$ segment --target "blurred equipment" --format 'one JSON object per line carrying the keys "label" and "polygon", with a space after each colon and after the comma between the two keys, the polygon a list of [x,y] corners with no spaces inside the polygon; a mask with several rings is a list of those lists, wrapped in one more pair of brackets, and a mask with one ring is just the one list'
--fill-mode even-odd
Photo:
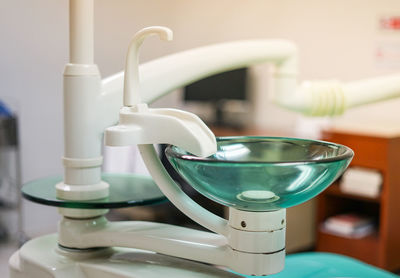
{"label": "blurred equipment", "polygon": [[345,214],[341,214],[330,217],[324,222],[323,227],[324,232],[331,233],[335,235],[342,236],[350,238],[360,238],[364,237],[373,233],[374,229],[374,222],[372,218],[353,213],[347,213]]}
{"label": "blurred equipment", "polygon": [[346,170],[340,182],[340,187],[341,191],[345,193],[352,194],[374,198],[379,196],[383,179],[383,178],[379,171],[360,167],[353,167]]}
{"label": "blurred equipment", "polygon": [[[248,71],[246,67],[217,74],[200,80],[185,87],[184,92],[184,101],[189,102],[208,104],[212,106],[213,115],[208,119],[209,123],[215,126],[224,126],[240,128],[245,124],[245,119],[238,122],[238,119],[248,116],[248,112],[246,108],[249,105],[247,89]],[[236,119],[233,122],[232,118]]]}
{"label": "blurred equipment", "polygon": [[16,241],[20,240],[22,233],[21,205],[20,188],[20,165],[17,123],[17,118],[11,111],[6,104],[0,101],[0,241],[12,240]]}

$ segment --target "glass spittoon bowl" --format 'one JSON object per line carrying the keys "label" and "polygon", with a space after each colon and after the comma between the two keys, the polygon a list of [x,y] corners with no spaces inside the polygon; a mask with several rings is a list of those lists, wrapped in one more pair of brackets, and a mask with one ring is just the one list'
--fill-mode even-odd
{"label": "glass spittoon bowl", "polygon": [[292,138],[276,137],[219,137],[217,141],[217,151],[214,155],[204,158],[195,156],[175,146],[167,146],[166,155],[177,172],[196,190],[207,197],[221,204],[241,210],[252,211],[267,211],[290,207],[304,202],[314,197],[324,190],[342,174],[352,160],[354,153],[350,148],[342,145],[321,141]]}

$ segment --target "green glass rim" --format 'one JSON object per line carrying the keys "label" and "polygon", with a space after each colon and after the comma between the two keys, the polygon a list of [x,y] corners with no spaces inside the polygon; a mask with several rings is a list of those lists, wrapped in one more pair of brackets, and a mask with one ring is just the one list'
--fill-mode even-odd
{"label": "green glass rim", "polygon": [[[161,204],[168,201],[168,200],[157,187],[150,177],[142,175],[127,173],[102,173],[102,179],[110,183],[110,190],[113,190],[113,181],[125,179],[133,179],[137,178],[146,179],[145,183],[154,183],[154,186],[159,192],[154,193],[154,196],[135,196],[136,198],[129,199],[127,194],[124,199],[118,199],[114,198],[111,200],[107,198],[92,200],[70,200],[58,199],[55,194],[55,185],[62,180],[62,176],[51,176],[44,178],[38,178],[24,184],[21,191],[22,196],[26,199],[39,204],[50,206],[75,209],[112,209],[139,206],[154,205]],[[33,188],[34,184],[40,184],[45,179],[51,179],[52,183],[46,182],[41,188],[54,191],[54,192],[45,194],[32,194],[30,188]],[[133,187],[135,185],[128,185]]]}
{"label": "green glass rim", "polygon": [[166,148],[165,152],[167,156],[172,157],[183,160],[192,161],[212,163],[219,163],[250,164],[276,164],[285,165],[290,164],[329,163],[352,158],[354,154],[353,150],[348,147],[343,145],[325,141],[319,140],[304,139],[292,137],[279,137],[257,136],[228,136],[226,137],[216,137],[217,142],[220,142],[232,140],[245,141],[255,143],[260,142],[264,142],[267,140],[278,140],[301,141],[306,141],[311,142],[322,145],[327,145],[341,148],[345,149],[343,153],[333,157],[318,159],[305,159],[299,160],[277,161],[270,161],[262,162],[258,161],[228,160],[220,160],[208,157],[199,157],[188,153],[186,154],[180,154],[173,150],[174,145],[170,145]]}

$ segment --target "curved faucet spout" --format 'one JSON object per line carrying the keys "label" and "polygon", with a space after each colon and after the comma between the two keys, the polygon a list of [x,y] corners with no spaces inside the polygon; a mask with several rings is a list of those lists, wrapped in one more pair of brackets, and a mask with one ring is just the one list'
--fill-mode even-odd
{"label": "curved faucet spout", "polygon": [[143,29],[137,33],[132,40],[128,50],[125,69],[126,74],[124,80],[124,106],[132,106],[141,103],[140,91],[139,72],[139,50],[145,38],[154,35],[158,35],[162,40],[166,40],[171,41],[173,35],[172,31],[168,28],[160,26],[155,26],[149,27]]}

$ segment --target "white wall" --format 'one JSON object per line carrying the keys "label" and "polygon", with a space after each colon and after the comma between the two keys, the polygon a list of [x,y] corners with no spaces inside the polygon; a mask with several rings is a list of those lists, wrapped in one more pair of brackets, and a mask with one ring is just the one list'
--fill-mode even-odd
{"label": "white wall", "polygon": [[[143,61],[165,54],[188,48],[230,40],[254,38],[284,38],[292,40],[300,46],[301,79],[336,78],[350,80],[386,72],[376,67],[374,63],[375,46],[380,37],[377,26],[378,16],[388,14],[400,14],[400,2],[396,0],[340,0],[330,1],[312,0],[296,1],[250,0],[246,1],[222,0],[145,0],[96,0],[95,27],[95,58],[104,77],[122,69],[127,46],[133,34],[140,28],[150,25],[166,25],[174,30],[174,42],[162,43],[155,39],[146,40],[141,56]],[[18,101],[21,121],[21,143],[23,158],[23,181],[63,172],[60,159],[63,151],[62,122],[62,69],[68,58],[68,0],[1,0],[0,20],[0,97],[11,96]],[[400,113],[394,113],[400,104],[400,100],[367,108],[361,108],[344,117],[344,121],[370,118],[400,122]],[[55,229],[53,219],[57,218],[56,210],[29,204],[24,207],[29,216],[25,221],[33,235],[44,228]],[[298,116],[266,103],[261,116],[273,128],[294,128]],[[260,85],[261,90],[267,85]]]}
{"label": "white wall", "polygon": [[[0,97],[10,96],[18,102],[18,111],[20,119],[20,127],[23,181],[27,181],[41,177],[61,173],[61,167],[60,158],[63,150],[62,127],[62,75],[63,65],[67,60],[68,50],[67,39],[68,26],[67,1],[61,1],[43,0],[39,1],[7,0],[1,0],[0,13]],[[56,209],[36,205],[32,203],[25,203],[24,208],[27,214],[26,223],[33,235],[43,230],[55,229],[54,220],[57,216]]]}

